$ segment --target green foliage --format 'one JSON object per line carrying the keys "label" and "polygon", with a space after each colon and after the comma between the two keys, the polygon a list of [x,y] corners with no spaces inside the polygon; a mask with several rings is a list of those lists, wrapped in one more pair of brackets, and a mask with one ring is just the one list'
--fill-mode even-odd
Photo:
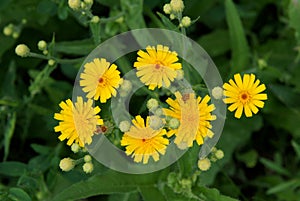
{"label": "green foliage", "polygon": [[[299,199],[300,176],[299,172],[300,154],[300,109],[299,105],[300,95],[300,0],[274,1],[270,0],[256,1],[210,0],[212,1],[198,0],[184,1],[185,7],[184,12],[173,20],[163,11],[163,6],[170,1],[130,0],[95,0],[90,10],[78,11],[72,10],[66,0],[1,0],[0,5],[0,122],[1,138],[0,149],[3,160],[0,164],[0,200],[9,201],[63,201],[67,200],[148,201],[184,201],[188,200],[219,201],[249,200],[264,201],[280,200],[285,201],[294,201]],[[59,123],[52,116],[60,110],[58,103],[72,97],[72,90],[77,73],[87,55],[102,42],[120,33],[145,27],[154,28],[162,28],[186,34],[203,47],[211,57],[225,83],[231,78],[234,73],[254,73],[266,85],[268,98],[263,109],[254,117],[237,119],[228,111],[224,128],[217,147],[223,150],[225,155],[223,159],[213,162],[211,168],[207,171],[200,172],[197,166],[199,147],[195,145],[190,149],[177,161],[165,170],[143,175],[130,175],[113,171],[93,160],[94,172],[88,175],[82,171],[82,158],[86,153],[81,150],[75,155],[64,143],[60,143],[53,128]],[[150,93],[144,87],[134,94],[133,112],[145,112],[146,106],[145,99],[152,97],[157,98],[157,91]],[[199,78],[188,63],[183,61],[185,76],[194,85],[192,89],[203,94],[208,92],[203,81]],[[136,51],[115,61],[123,75],[131,69],[136,56]],[[80,158],[77,166],[70,172],[62,172],[59,167],[59,161],[65,157]],[[22,43],[26,44],[33,54],[31,58],[21,58],[14,55],[15,47]],[[111,132],[107,135],[110,140],[119,142],[122,134],[108,118],[112,126]],[[194,23],[186,29],[179,28],[179,17],[189,16]],[[47,52],[38,51],[37,44],[41,39],[47,42]],[[13,23],[15,36],[3,34],[3,29]],[[138,43],[145,40],[150,36],[133,35],[133,39]],[[110,117],[110,110],[101,105],[101,116]],[[96,23],[91,22],[92,16],[99,16],[100,21]],[[49,58],[55,61],[54,65],[48,65]],[[207,67],[208,62],[202,62],[203,70]]]}

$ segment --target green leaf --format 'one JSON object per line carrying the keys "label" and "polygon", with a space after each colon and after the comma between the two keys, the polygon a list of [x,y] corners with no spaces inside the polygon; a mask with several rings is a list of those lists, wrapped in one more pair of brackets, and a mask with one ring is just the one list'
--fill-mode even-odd
{"label": "green leaf", "polygon": [[142,195],[144,201],[166,201],[165,197],[162,194],[157,188],[153,186],[148,186],[150,187],[146,186],[148,187],[139,187],[139,190]]}
{"label": "green leaf", "polygon": [[291,143],[297,155],[298,159],[300,159],[300,145],[295,141],[293,139]]}
{"label": "green leaf", "polygon": [[272,194],[284,191],[288,189],[292,189],[296,188],[300,186],[300,181],[296,179],[295,179],[281,183],[280,184],[275,186],[271,188],[267,191],[267,194]]}
{"label": "green leaf", "polygon": [[130,29],[135,29],[144,28],[146,27],[143,15],[143,0],[120,0],[120,2],[122,10],[125,14],[125,21]]}
{"label": "green leaf", "polygon": [[229,34],[228,30],[218,29],[208,34],[203,36],[197,41],[205,50],[209,55],[213,57],[221,55],[225,53],[230,50]]}
{"label": "green leaf", "polygon": [[9,162],[4,162],[0,163],[0,174],[7,175],[5,176],[17,177],[21,176],[26,172],[27,166],[26,164],[19,162],[11,161],[7,161]]}
{"label": "green leaf", "polygon": [[237,156],[237,158],[241,161],[245,163],[247,167],[252,168],[256,165],[258,157],[258,154],[256,150],[253,149],[246,152],[247,153],[239,154]]}
{"label": "green leaf", "polygon": [[198,159],[198,155],[200,148],[199,146],[194,146],[188,150],[178,161],[178,163],[180,166],[180,172],[181,172],[183,177],[187,177],[191,175],[193,172],[196,166]]}
{"label": "green leaf", "polygon": [[53,1],[47,0],[42,0],[37,6],[37,12],[41,13],[45,15],[50,15],[50,16],[55,14],[57,10],[57,6]]}
{"label": "green leaf", "polygon": [[299,0],[291,0],[288,9],[289,21],[289,25],[293,28],[294,28],[297,34],[295,34],[297,39],[298,39],[298,44],[300,41],[300,22],[299,24],[300,18],[300,4]]}
{"label": "green leaf", "polygon": [[137,192],[133,192],[131,193],[117,194],[113,194],[109,196],[108,201],[140,201],[140,194]]}
{"label": "green leaf", "polygon": [[22,189],[20,188],[16,188],[14,187],[9,189],[9,193],[8,197],[14,201],[31,201],[31,199],[29,195]]}
{"label": "green leaf", "polygon": [[94,23],[90,22],[90,27],[94,41],[95,45],[96,45],[100,44],[101,40],[100,29],[100,23]]}
{"label": "green leaf", "polygon": [[250,53],[247,41],[242,24],[242,23],[237,10],[232,0],[226,0],[225,3],[226,15],[226,19],[229,29],[230,42],[232,51],[232,61],[231,74],[236,73],[241,71],[247,68],[247,66],[249,63]]}
{"label": "green leaf", "polygon": [[90,53],[95,47],[95,45],[91,39],[86,39],[84,40],[67,41],[61,42],[56,42],[54,47],[54,51],[67,54],[80,55],[86,55]]}
{"label": "green leaf", "polygon": [[6,74],[5,75],[2,86],[1,91],[1,95],[4,96],[12,98],[16,98],[16,87],[15,83],[16,79],[16,65],[14,61],[11,61]]}
{"label": "green leaf", "polygon": [[207,201],[238,201],[238,200],[227,196],[221,195],[219,191],[216,189],[212,188],[212,189],[205,187],[200,187],[199,190],[207,199]]}
{"label": "green leaf", "polygon": [[268,85],[268,87],[281,102],[287,106],[291,108],[297,108],[300,112],[299,102],[300,98],[300,94],[295,93],[293,89],[287,86],[280,85],[276,84],[272,84]]}
{"label": "green leaf", "polygon": [[34,151],[42,155],[46,155],[51,153],[51,149],[50,147],[37,144],[31,144],[30,146],[32,147]]}
{"label": "green leaf", "polygon": [[65,189],[56,195],[54,197],[52,201],[66,201],[86,198],[92,196],[104,194],[121,193],[125,193],[135,191],[140,187],[145,186],[149,187],[154,186],[158,179],[162,177],[161,173],[164,173],[164,171],[149,174],[141,175],[134,175],[121,173],[109,170],[102,175],[95,175],[91,177],[87,180],[76,183]]}
{"label": "green leaf", "polygon": [[172,23],[169,18],[168,18],[164,15],[158,12],[157,11],[157,15],[159,15],[159,17],[160,17],[162,21],[165,26],[165,28],[167,28],[171,30],[178,31],[179,31],[177,26]]}
{"label": "green leaf", "polygon": [[[259,130],[263,125],[263,120],[261,116],[257,115],[251,118],[247,118],[243,117],[239,119],[234,118],[233,114],[228,114],[227,117],[225,126],[217,146],[224,151],[224,157],[222,160],[218,161],[218,165],[214,165],[204,174],[200,174],[200,183],[206,185],[210,185],[213,183],[216,176],[219,171],[227,171],[227,169],[221,169],[225,164],[230,162],[233,154],[236,149],[248,143],[252,132]],[[235,186],[233,186],[231,191],[239,189]]]}
{"label": "green leaf", "polygon": [[278,173],[286,176],[290,176],[290,174],[288,170],[284,168],[280,165],[276,163],[265,158],[261,158],[260,161],[265,167]]}
{"label": "green leaf", "polygon": [[8,114],[8,120],[4,133],[4,156],[3,160],[6,161],[7,157],[8,157],[10,145],[13,134],[15,129],[16,121],[16,116],[17,118],[16,112],[12,112]]}

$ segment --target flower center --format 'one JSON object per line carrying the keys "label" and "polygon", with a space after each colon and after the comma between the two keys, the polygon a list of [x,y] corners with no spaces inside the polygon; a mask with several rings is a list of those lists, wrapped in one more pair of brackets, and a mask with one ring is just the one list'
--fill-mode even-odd
{"label": "flower center", "polygon": [[142,141],[143,142],[147,141],[143,138]]}
{"label": "flower center", "polygon": [[248,102],[249,101],[251,97],[249,93],[246,91],[242,92],[241,92],[239,97],[241,102],[244,104]]}
{"label": "flower center", "polygon": [[156,64],[155,67],[155,69],[160,69],[161,65],[160,64]]}
{"label": "flower center", "polygon": [[103,83],[104,81],[104,80],[101,76],[98,81],[99,83]]}
{"label": "flower center", "polygon": [[75,125],[77,131],[80,131],[86,128],[88,124],[88,120],[82,115],[74,115]]}
{"label": "flower center", "polygon": [[107,82],[107,79],[104,77],[100,77],[98,80],[98,84],[102,86],[105,86]]}

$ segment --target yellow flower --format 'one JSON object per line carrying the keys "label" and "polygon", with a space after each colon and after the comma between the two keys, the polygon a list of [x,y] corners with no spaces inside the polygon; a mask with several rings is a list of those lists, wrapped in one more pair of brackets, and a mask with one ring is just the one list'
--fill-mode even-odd
{"label": "yellow flower", "polygon": [[248,75],[250,74],[245,74],[242,81],[241,74],[234,74],[234,82],[231,78],[228,83],[223,84],[225,98],[224,101],[227,104],[232,104],[227,109],[232,112],[232,111],[236,110],[235,115],[236,118],[240,118],[242,115],[243,109],[246,117],[252,117],[252,111],[255,115],[259,111],[257,107],[262,108],[265,106],[263,100],[267,100],[267,94],[262,93],[266,88],[264,84],[259,85],[261,80],[255,80],[255,74]]}
{"label": "yellow flower", "polygon": [[151,118],[147,117],[145,125],[144,119],[139,115],[132,120],[133,126],[131,126],[130,130],[123,135],[121,142],[121,146],[126,146],[126,150],[125,153],[132,156],[134,158],[134,162],[139,162],[143,161],[143,164],[147,164],[150,156],[156,161],[160,160],[159,159],[159,153],[163,155],[165,154],[166,148],[169,143],[168,139],[167,139],[162,136],[166,134],[166,130],[164,129],[155,130],[151,128],[149,124]]}
{"label": "yellow flower", "polygon": [[120,72],[117,70],[117,66],[114,64],[110,65],[110,63],[106,61],[107,60],[102,58],[100,59],[96,58],[91,62],[85,64],[83,74],[82,72],[80,76],[81,80],[79,85],[83,87],[83,91],[87,93],[86,98],[92,98],[97,101],[100,97],[100,103],[105,103],[112,95],[116,96],[117,93],[116,88],[118,88],[121,80],[120,76]]}
{"label": "yellow flower", "polygon": [[85,143],[89,144],[92,142],[92,138],[91,138],[94,134],[97,125],[102,125],[103,121],[98,114],[100,112],[100,108],[98,106],[94,108],[92,106],[93,102],[89,99],[87,102],[83,102],[83,97],[77,97],[77,101],[74,105],[70,99],[66,100],[66,102],[62,101],[59,105],[62,109],[59,114],[55,112],[54,119],[59,120],[59,125],[54,128],[55,132],[61,132],[61,134],[58,138],[62,141],[68,138],[67,145],[72,146],[73,142],[78,143],[83,148]]}
{"label": "yellow flower", "polygon": [[179,92],[175,92],[176,100],[169,98],[165,101],[170,105],[171,109],[163,109],[166,116],[178,119],[180,123],[179,127],[176,129],[170,129],[167,134],[168,138],[175,134],[176,138],[175,138],[174,142],[180,149],[184,149],[193,145],[194,139],[199,145],[203,144],[203,138],[207,136],[211,138],[213,137],[213,133],[210,129],[212,128],[210,121],[215,120],[217,116],[210,114],[215,108],[214,104],[208,105],[210,97],[206,95],[202,100],[200,96],[196,99],[194,93],[187,93],[182,96]]}
{"label": "yellow flower", "polygon": [[181,69],[182,67],[181,63],[176,63],[178,60],[177,54],[175,51],[171,52],[167,46],[157,45],[157,48],[149,46],[146,48],[146,52],[139,50],[137,54],[138,54],[137,62],[135,62],[133,66],[137,68],[137,75],[144,84],[148,86],[149,84],[149,89],[153,90],[157,87],[159,88],[163,86],[169,87],[172,81],[176,78],[177,74],[176,70]]}

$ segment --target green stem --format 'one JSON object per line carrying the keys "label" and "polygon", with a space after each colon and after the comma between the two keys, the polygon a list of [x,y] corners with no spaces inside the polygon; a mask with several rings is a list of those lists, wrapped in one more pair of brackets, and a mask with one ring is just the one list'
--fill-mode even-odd
{"label": "green stem", "polygon": [[81,62],[84,58],[85,57],[73,59],[61,59],[50,56],[46,56],[44,55],[31,52],[30,52],[29,56],[31,57],[47,60],[53,59],[54,60],[58,63],[65,64],[70,63],[74,63]]}
{"label": "green stem", "polygon": [[116,20],[125,15],[124,12],[121,12],[121,13],[115,16],[107,18],[100,18],[100,23],[103,23],[112,22]]}

